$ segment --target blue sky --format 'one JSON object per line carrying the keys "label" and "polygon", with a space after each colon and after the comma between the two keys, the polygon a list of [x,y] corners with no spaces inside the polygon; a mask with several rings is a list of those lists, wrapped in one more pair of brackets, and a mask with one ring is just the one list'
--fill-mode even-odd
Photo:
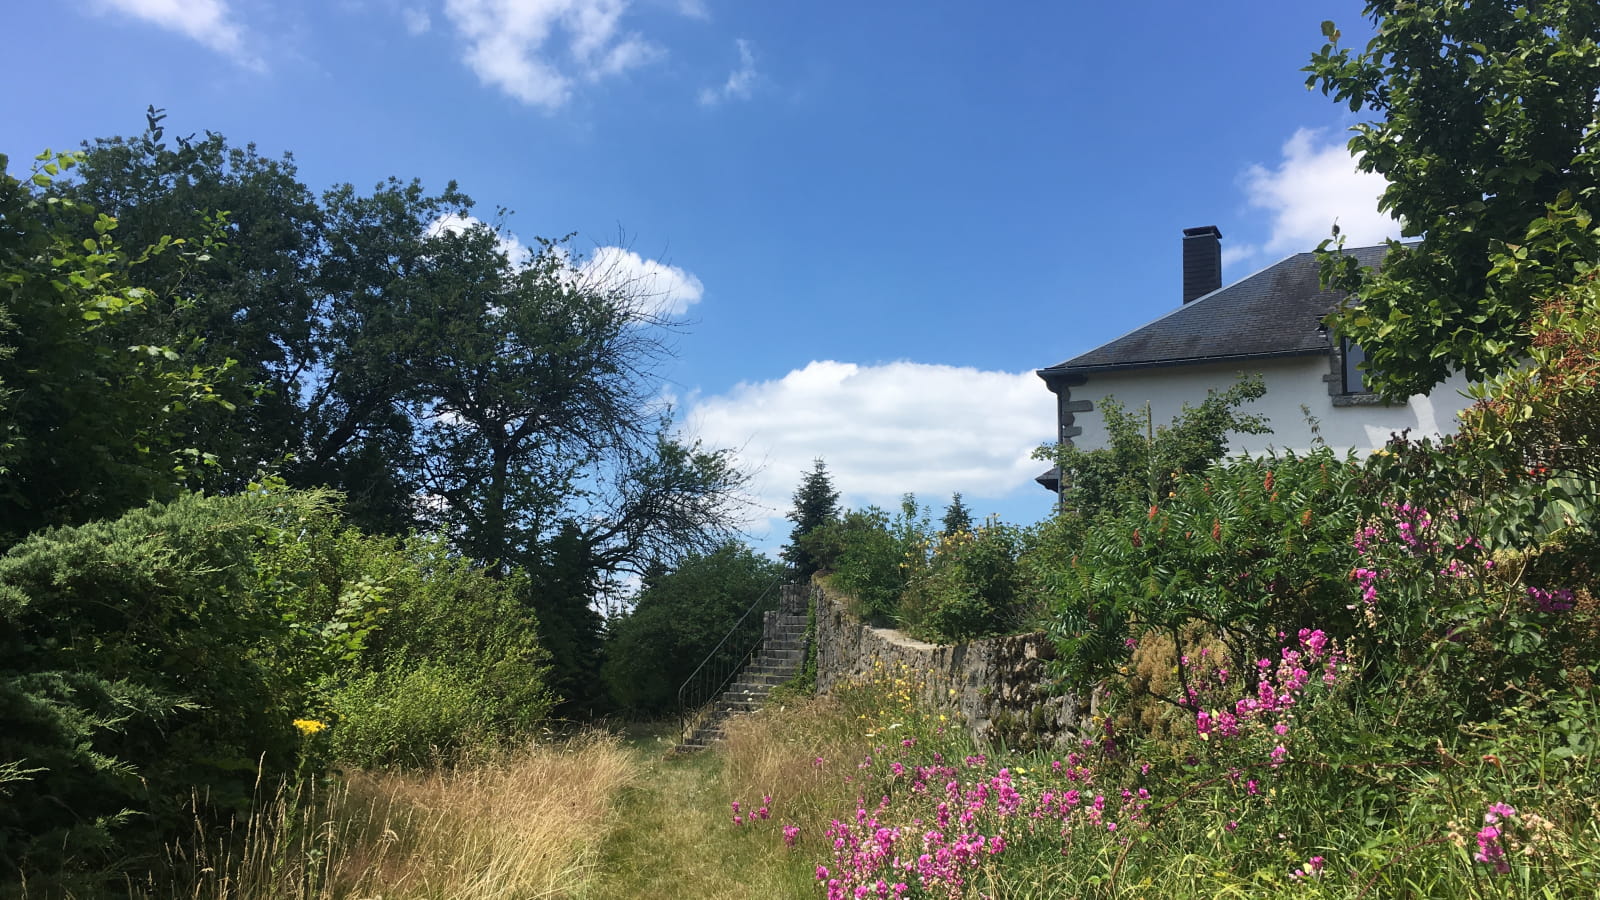
{"label": "blue sky", "polygon": [[750,531],[760,544],[782,541],[789,495],[814,456],[825,457],[850,505],[890,504],[905,490],[940,505],[959,489],[976,511],[1028,523],[1047,513],[1051,497],[1030,480],[1043,466],[1026,455],[1053,432],[1051,397],[1031,371],[1066,359],[1164,313],[1179,302],[1179,236],[1186,225],[1220,225],[1229,282],[1317,242],[1335,218],[1357,246],[1396,232],[1373,204],[1381,184],[1358,174],[1342,146],[1354,116],[1306,88],[1300,68],[1321,42],[1319,22],[1334,18],[1348,36],[1364,33],[1357,0],[1310,2],[973,3],[681,0],[88,0],[75,4],[17,4],[6,13],[9,51],[0,58],[0,147],[17,171],[38,150],[141,129],[146,104],[167,108],[169,133],[212,130],[272,154],[291,150],[313,190],[348,181],[365,188],[390,175],[460,183],[486,213],[509,207],[505,227],[523,239],[577,232],[581,245],[654,284],[686,323],[662,384],[686,429],[758,467]]}

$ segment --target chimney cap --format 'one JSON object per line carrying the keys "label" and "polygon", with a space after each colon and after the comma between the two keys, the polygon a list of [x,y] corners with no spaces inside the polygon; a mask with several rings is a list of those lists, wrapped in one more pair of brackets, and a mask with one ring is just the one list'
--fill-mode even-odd
{"label": "chimney cap", "polygon": [[1223,237],[1218,227],[1214,225],[1209,225],[1205,226],[1200,226],[1184,228],[1183,233],[1186,238],[1191,237],[1197,237],[1212,236],[1219,239]]}

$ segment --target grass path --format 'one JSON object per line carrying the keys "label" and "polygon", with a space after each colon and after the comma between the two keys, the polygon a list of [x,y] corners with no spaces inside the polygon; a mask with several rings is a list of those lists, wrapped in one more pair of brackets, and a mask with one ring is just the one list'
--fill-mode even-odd
{"label": "grass path", "polygon": [[650,898],[728,900],[755,898],[813,898],[818,892],[804,854],[789,852],[780,838],[781,823],[774,819],[738,829],[731,824],[730,797],[722,776],[723,759],[717,750],[685,755],[665,755],[670,742],[659,733],[630,735],[627,746],[635,758],[639,777],[625,790],[614,813],[615,823],[603,846],[585,898]]}

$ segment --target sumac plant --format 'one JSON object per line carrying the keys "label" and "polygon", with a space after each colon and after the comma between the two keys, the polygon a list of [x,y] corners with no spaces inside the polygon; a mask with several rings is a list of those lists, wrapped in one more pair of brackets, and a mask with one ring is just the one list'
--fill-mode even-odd
{"label": "sumac plant", "polygon": [[1194,474],[1178,474],[1167,496],[1152,504],[1128,504],[1090,527],[1076,553],[1052,580],[1053,630],[1069,680],[1109,675],[1126,666],[1141,638],[1154,634],[1173,641],[1180,687],[1185,683],[1184,660],[1199,642],[1214,643],[1234,661],[1267,657],[1283,635],[1310,626],[1345,634],[1353,631],[1356,593],[1349,576],[1356,558],[1351,539],[1360,517],[1350,491],[1358,468],[1353,459],[1322,447],[1311,452],[1230,460]]}

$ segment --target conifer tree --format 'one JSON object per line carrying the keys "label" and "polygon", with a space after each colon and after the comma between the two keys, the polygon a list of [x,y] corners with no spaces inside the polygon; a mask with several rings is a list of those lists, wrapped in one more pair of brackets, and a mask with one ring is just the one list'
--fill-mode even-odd
{"label": "conifer tree", "polygon": [[973,526],[970,510],[964,503],[960,492],[955,491],[942,519],[941,534],[948,535],[971,531]]}
{"label": "conifer tree", "polygon": [[783,549],[781,557],[794,568],[797,578],[808,581],[818,568],[816,560],[805,547],[802,539],[818,527],[839,520],[839,493],[833,486],[822,458],[815,458],[813,469],[805,475],[793,498],[794,506],[787,516],[795,525],[788,544]]}

